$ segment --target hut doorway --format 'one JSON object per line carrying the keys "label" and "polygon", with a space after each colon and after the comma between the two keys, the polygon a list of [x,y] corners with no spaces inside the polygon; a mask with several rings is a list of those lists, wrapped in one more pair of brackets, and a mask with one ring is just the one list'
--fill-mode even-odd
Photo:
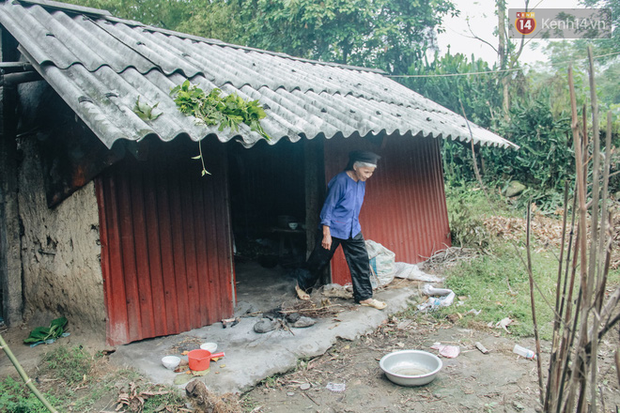
{"label": "hut doorway", "polygon": [[312,217],[319,214],[312,202],[315,185],[311,184],[324,175],[322,152],[315,149],[319,142],[304,141],[296,143],[283,139],[273,146],[261,141],[251,148],[247,149],[236,143],[230,143],[228,154],[231,218],[234,245],[237,300],[240,304],[250,302],[261,310],[272,309],[288,297],[292,297],[295,280],[290,277],[290,271],[305,261],[309,248],[313,243],[316,224]]}

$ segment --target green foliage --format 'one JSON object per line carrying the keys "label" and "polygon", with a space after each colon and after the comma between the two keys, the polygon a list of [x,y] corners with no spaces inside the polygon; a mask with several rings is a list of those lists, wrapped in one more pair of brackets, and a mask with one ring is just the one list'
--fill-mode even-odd
{"label": "green foliage", "polygon": [[171,30],[175,30],[178,26],[191,17],[197,11],[210,2],[203,0],[134,0],[130,1],[122,0],[66,0],[63,2],[106,10],[118,17],[139,21],[143,23],[160,27]]}
{"label": "green foliage", "polygon": [[30,344],[57,338],[61,336],[64,332],[64,328],[68,321],[65,317],[61,317],[52,321],[49,327],[37,327],[30,333],[29,337],[24,340],[24,343]]}
{"label": "green foliage", "polygon": [[489,235],[483,223],[484,219],[484,215],[479,208],[489,204],[486,202],[484,194],[479,188],[472,188],[472,184],[461,187],[446,186],[446,193],[447,207],[450,226],[452,243],[454,246],[471,247],[485,249],[488,245],[489,239]]}
{"label": "green foliage", "polygon": [[180,27],[194,34],[216,38],[229,42],[285,53],[300,57],[356,65],[382,68],[393,73],[405,73],[411,63],[421,57],[426,49],[432,47],[435,29],[439,27],[443,16],[456,13],[453,5],[447,0],[435,0],[428,2],[414,2],[399,0],[329,0],[318,2],[311,0],[214,0]]}
{"label": "green foliage", "polygon": [[223,97],[220,89],[214,88],[207,94],[201,89],[187,80],[182,84],[172,89],[171,93],[177,106],[181,112],[187,116],[193,116],[201,123],[208,126],[218,125],[221,132],[225,127],[238,131],[239,124],[243,123],[249,126],[251,130],[257,132],[266,139],[270,139],[261,126],[260,122],[266,115],[258,100],[246,101],[234,93]]}
{"label": "green foliage", "polygon": [[253,0],[249,1],[237,0],[243,23],[247,30],[246,45],[278,51],[297,56],[341,63],[382,68],[392,73],[406,73],[408,67],[428,49],[432,47],[434,35],[432,30],[440,26],[443,16],[456,13],[453,5],[448,0],[435,0],[427,2],[415,2],[400,0],[329,0],[318,2],[311,0]]}
{"label": "green foliage", "polygon": [[63,380],[70,385],[89,381],[88,374],[92,367],[93,361],[90,355],[80,347],[68,348],[65,346],[57,346],[43,357],[43,363],[50,371],[52,375]]}
{"label": "green foliage", "polygon": [[[454,55],[448,53],[440,57],[436,54],[434,60],[429,63],[427,59],[417,61],[409,69],[409,74],[422,77],[407,78],[400,80],[404,85],[412,89],[458,114],[465,114],[470,121],[484,127],[489,127],[494,125],[498,116],[497,111],[501,109],[502,103],[502,94],[499,76],[495,73],[483,73],[493,70],[483,59],[475,59],[473,55],[470,62],[465,55],[458,53]],[[465,74],[467,73],[480,73],[469,76],[453,76],[453,74]]]}
{"label": "green foliage", "polygon": [[569,117],[555,118],[550,110],[548,94],[544,91],[526,100],[518,100],[512,108],[510,120],[502,122],[499,128],[499,134],[522,147],[517,151],[501,151],[497,150],[487,151],[490,156],[486,157],[487,172],[496,177],[507,177],[518,180],[527,185],[543,190],[551,189],[561,192],[565,181],[574,175],[574,155],[572,147],[572,136]]}
{"label": "green foliage", "polygon": [[[605,39],[587,39],[593,46],[595,54],[610,54],[606,58],[606,60],[611,60],[617,58],[617,54],[620,49],[620,3],[616,0],[582,0],[582,1],[586,7],[605,8],[611,10],[612,18],[612,29],[613,29],[611,38]],[[586,40],[578,40],[577,44],[583,45]]]}
{"label": "green foliage", "polygon": [[[8,413],[44,413],[49,411],[47,409],[22,381],[17,381],[9,376],[0,382],[0,411]],[[59,406],[58,400],[52,395],[46,394],[45,397],[52,406]]]}
{"label": "green foliage", "polygon": [[[539,88],[544,87],[549,90],[554,115],[569,111],[570,105],[568,82],[568,68],[572,68],[578,109],[585,105],[590,106],[589,70],[589,62],[586,43],[573,41],[554,41],[544,47],[544,52],[549,58],[549,64],[543,68],[538,67],[528,73],[533,85]],[[606,56],[597,57],[594,55],[597,97],[600,114],[612,109],[614,104],[620,103],[620,93],[617,87],[617,76],[620,69],[620,60],[616,59],[605,63]]]}
{"label": "green foliage", "polygon": [[[267,116],[258,100],[246,101],[234,93],[222,98],[220,89],[214,88],[207,95],[202,89],[186,80],[183,84],[172,89],[171,94],[180,112],[188,116],[194,116],[199,123],[209,126],[219,125],[220,132],[225,128],[229,128],[238,131],[239,124],[243,123],[249,126],[251,130],[256,132],[269,141],[269,136],[263,129],[259,121]],[[200,142],[199,146],[199,155],[192,158],[201,160],[202,166],[202,175],[210,174],[206,168]]]}
{"label": "green foliage", "polygon": [[[403,83],[459,114],[464,113],[470,121],[487,128],[520,146],[519,150],[490,147],[476,147],[476,161],[486,185],[504,187],[511,181],[516,180],[526,185],[528,190],[520,199],[529,198],[551,210],[555,210],[560,199],[555,195],[562,192],[565,181],[573,177],[574,165],[570,124],[567,114],[567,106],[554,106],[558,99],[558,91],[566,89],[563,78],[553,78],[551,82],[542,82],[535,86],[521,74],[514,74],[510,82],[511,106],[508,116],[503,115],[502,102],[501,73],[479,73],[493,70],[482,60],[469,60],[461,54],[452,55],[448,54],[431,62],[419,63],[410,68],[410,73],[427,77],[404,79]],[[442,141],[445,178],[452,187],[475,181],[472,147],[456,141]],[[474,227],[467,228],[460,226],[467,217],[455,215],[456,243],[466,241],[458,236],[475,236]],[[442,76],[442,74],[475,73],[470,76]],[[587,82],[587,77],[577,75],[578,82]]]}
{"label": "green foliage", "polygon": [[138,96],[135,104],[133,110],[141,119],[145,121],[152,120],[156,119],[164,113],[162,112],[156,114],[153,112],[157,107],[159,103],[154,104],[156,105],[151,106],[147,104],[140,101],[140,96]]}

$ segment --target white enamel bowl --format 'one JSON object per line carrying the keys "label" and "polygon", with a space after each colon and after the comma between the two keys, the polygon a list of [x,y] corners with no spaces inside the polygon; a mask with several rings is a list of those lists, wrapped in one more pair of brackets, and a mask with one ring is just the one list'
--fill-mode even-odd
{"label": "white enamel bowl", "polygon": [[419,350],[403,350],[390,353],[384,356],[380,361],[380,366],[390,381],[403,386],[419,386],[427,384],[434,380],[442,367],[442,361],[434,354]]}
{"label": "white enamel bowl", "polygon": [[173,370],[180,364],[181,360],[179,357],[175,356],[166,356],[161,359],[162,364],[168,369]]}
{"label": "white enamel bowl", "polygon": [[211,342],[208,342],[201,344],[200,349],[209,351],[212,354],[216,352],[218,345],[217,347],[217,343]]}

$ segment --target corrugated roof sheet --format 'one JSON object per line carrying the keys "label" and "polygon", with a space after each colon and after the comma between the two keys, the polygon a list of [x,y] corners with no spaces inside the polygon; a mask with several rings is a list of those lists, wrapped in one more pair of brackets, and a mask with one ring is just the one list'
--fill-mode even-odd
{"label": "corrugated roof sheet", "polygon": [[[187,79],[207,91],[217,86],[227,94],[235,92],[243,98],[258,99],[266,109],[267,116],[262,122],[265,131],[272,137],[271,145],[284,137],[294,141],[305,138],[378,134],[384,132],[459,139],[492,146],[517,147],[498,135],[470,123],[471,135],[465,119],[381,74],[376,70],[305,60],[278,53],[248,48],[161,29],[132,21],[115,18],[105,11],[68,5],[51,1],[0,1],[0,22],[19,42],[21,51],[45,79],[109,148],[119,139],[138,141],[152,134],[168,142],[183,133],[197,141],[212,133],[224,142],[239,136],[248,148],[262,138],[243,124],[238,131],[196,125],[193,118],[181,115],[169,94],[171,89]],[[132,111],[138,97],[143,104],[156,105],[163,114],[154,120],[143,121]]]}

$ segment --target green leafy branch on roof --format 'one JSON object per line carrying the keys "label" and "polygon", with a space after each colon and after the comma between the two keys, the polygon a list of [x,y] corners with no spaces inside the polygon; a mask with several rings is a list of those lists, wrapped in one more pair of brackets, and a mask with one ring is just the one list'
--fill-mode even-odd
{"label": "green leafy branch on roof", "polygon": [[[234,93],[224,96],[219,88],[214,88],[207,94],[202,89],[186,80],[183,84],[173,88],[170,93],[179,110],[187,116],[194,116],[200,124],[208,126],[219,126],[218,130],[222,132],[226,127],[238,132],[240,123],[246,124],[253,131],[258,133],[267,140],[272,139],[264,130],[260,122],[267,115],[257,100],[245,100]],[[199,142],[200,154],[192,159],[200,159],[203,166],[202,175],[210,174],[205,167],[201,147]]]}
{"label": "green leafy branch on roof", "polygon": [[156,113],[154,112],[159,104],[159,102],[152,106],[151,106],[146,103],[140,102],[140,96],[138,96],[135,104],[133,110],[142,120],[146,121],[150,120],[154,120],[160,117],[164,113],[162,112]]}

